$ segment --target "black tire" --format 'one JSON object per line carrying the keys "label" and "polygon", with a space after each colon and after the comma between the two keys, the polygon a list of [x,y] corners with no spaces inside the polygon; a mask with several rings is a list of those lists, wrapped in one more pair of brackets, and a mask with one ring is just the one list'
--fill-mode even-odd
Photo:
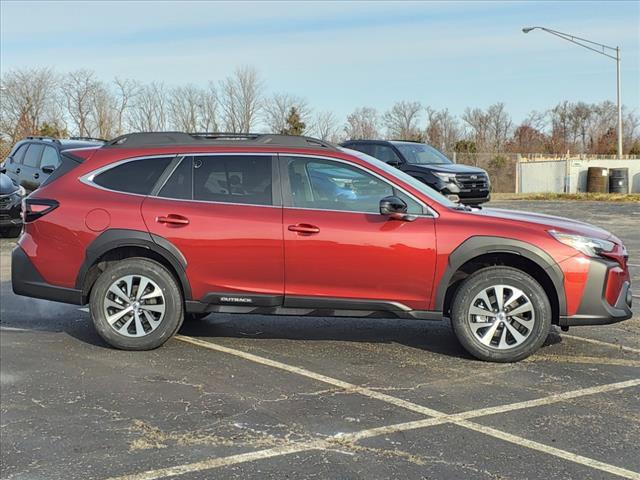
{"label": "black tire", "polygon": [[[149,350],[154,349],[162,345],[178,331],[184,321],[184,310],[182,292],[180,286],[174,277],[163,265],[150,259],[134,257],[122,260],[109,266],[97,279],[92,289],[90,297],[90,311],[94,326],[101,337],[113,347],[125,350]],[[116,331],[107,320],[104,306],[108,291],[113,283],[128,275],[141,275],[153,281],[162,292],[164,303],[164,314],[156,328],[143,336],[133,337],[124,335]],[[148,321],[144,327],[150,327]]]}
{"label": "black tire", "polygon": [[[515,362],[523,359],[534,353],[544,342],[550,332],[552,316],[552,309],[546,293],[542,287],[534,278],[522,271],[511,267],[500,267],[496,266],[482,269],[467,277],[458,289],[452,302],[451,315],[451,321],[453,329],[462,346],[473,356],[482,360],[496,362]],[[525,329],[528,335],[521,344],[517,344],[514,337],[504,334],[513,341],[514,346],[510,348],[500,349],[496,346],[483,344],[474,333],[469,321],[469,311],[475,298],[483,291],[497,285],[505,285],[514,287],[522,291],[528,298],[532,307],[533,315],[533,324],[530,329]],[[499,343],[495,338],[500,336],[507,326],[498,326],[493,343]],[[477,332],[488,334],[490,329],[486,328]],[[507,321],[513,326],[511,318],[507,316]]]}
{"label": "black tire", "polygon": [[22,230],[22,227],[7,227],[9,228],[4,228],[0,230],[0,237],[7,238],[15,238],[19,236]]}

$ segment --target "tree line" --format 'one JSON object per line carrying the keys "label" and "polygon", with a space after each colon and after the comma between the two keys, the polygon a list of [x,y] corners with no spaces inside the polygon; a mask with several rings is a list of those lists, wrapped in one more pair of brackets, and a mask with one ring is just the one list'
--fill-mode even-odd
{"label": "tree line", "polygon": [[[330,111],[316,110],[304,98],[286,93],[268,93],[264,80],[253,67],[239,67],[220,82],[209,82],[206,86],[190,84],[170,87],[160,82],[143,83],[135,80],[116,78],[109,82],[99,79],[93,71],[81,69],[61,75],[50,68],[27,68],[8,71],[1,76],[0,136],[4,142],[12,143],[28,135],[63,137],[71,135],[110,139],[127,132],[175,130],[191,132],[211,132],[222,131],[243,133],[258,131],[299,135],[304,134],[335,142],[349,139],[382,138],[424,141],[446,152],[498,152],[563,154],[570,153],[616,154],[616,107],[610,100],[594,104],[564,101],[547,110],[531,112],[521,123],[514,123],[504,103],[496,103],[486,108],[466,108],[460,117],[445,109],[435,109],[418,101],[399,101],[384,113],[371,106],[358,107],[343,120]],[[624,108],[623,113],[624,153],[640,154],[639,119],[637,113]]]}

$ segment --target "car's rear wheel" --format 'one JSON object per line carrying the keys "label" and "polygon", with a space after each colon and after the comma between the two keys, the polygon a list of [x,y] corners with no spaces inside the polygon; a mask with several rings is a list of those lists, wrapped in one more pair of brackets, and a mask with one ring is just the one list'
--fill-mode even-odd
{"label": "car's rear wheel", "polygon": [[468,277],[457,290],[451,309],[451,319],[454,332],[465,349],[475,357],[484,360],[498,362],[514,362],[527,357],[536,351],[544,342],[549,332],[551,324],[552,312],[549,300],[543,288],[534,278],[522,271],[511,267],[489,267],[478,271]]}
{"label": "car's rear wheel", "polygon": [[96,330],[105,341],[116,348],[128,350],[147,350],[157,348],[167,341],[180,327],[184,318],[183,302],[180,287],[171,273],[159,263],[145,258],[130,258],[118,262],[108,267],[96,281],[91,292],[90,305],[91,316]]}

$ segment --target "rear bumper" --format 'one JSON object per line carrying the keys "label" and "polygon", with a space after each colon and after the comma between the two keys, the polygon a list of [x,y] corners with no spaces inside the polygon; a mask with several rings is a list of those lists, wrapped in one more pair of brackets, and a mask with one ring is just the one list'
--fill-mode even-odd
{"label": "rear bumper", "polygon": [[610,270],[619,264],[602,260],[593,260],[590,267],[587,282],[577,314],[570,316],[561,316],[559,320],[559,326],[604,325],[626,320],[632,317],[631,305],[632,301],[631,285],[629,279],[623,282],[613,306],[606,299],[607,284]]}
{"label": "rear bumper", "polygon": [[62,287],[49,284],[44,280],[22,248],[18,245],[12,252],[12,258],[11,275],[13,292],[18,295],[49,300],[58,302],[82,305],[86,303],[81,290]]}

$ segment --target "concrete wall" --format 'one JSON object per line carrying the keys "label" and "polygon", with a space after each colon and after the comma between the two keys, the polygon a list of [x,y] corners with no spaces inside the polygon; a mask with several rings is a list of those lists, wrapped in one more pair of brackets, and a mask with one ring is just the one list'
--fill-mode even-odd
{"label": "concrete wall", "polygon": [[519,191],[523,193],[552,192],[566,192],[573,193],[586,191],[588,167],[621,168],[629,168],[629,179],[630,193],[640,193],[640,160],[636,159],[632,160],[593,159],[586,160],[578,159],[562,160],[531,162],[522,162],[518,164],[518,181]]}

